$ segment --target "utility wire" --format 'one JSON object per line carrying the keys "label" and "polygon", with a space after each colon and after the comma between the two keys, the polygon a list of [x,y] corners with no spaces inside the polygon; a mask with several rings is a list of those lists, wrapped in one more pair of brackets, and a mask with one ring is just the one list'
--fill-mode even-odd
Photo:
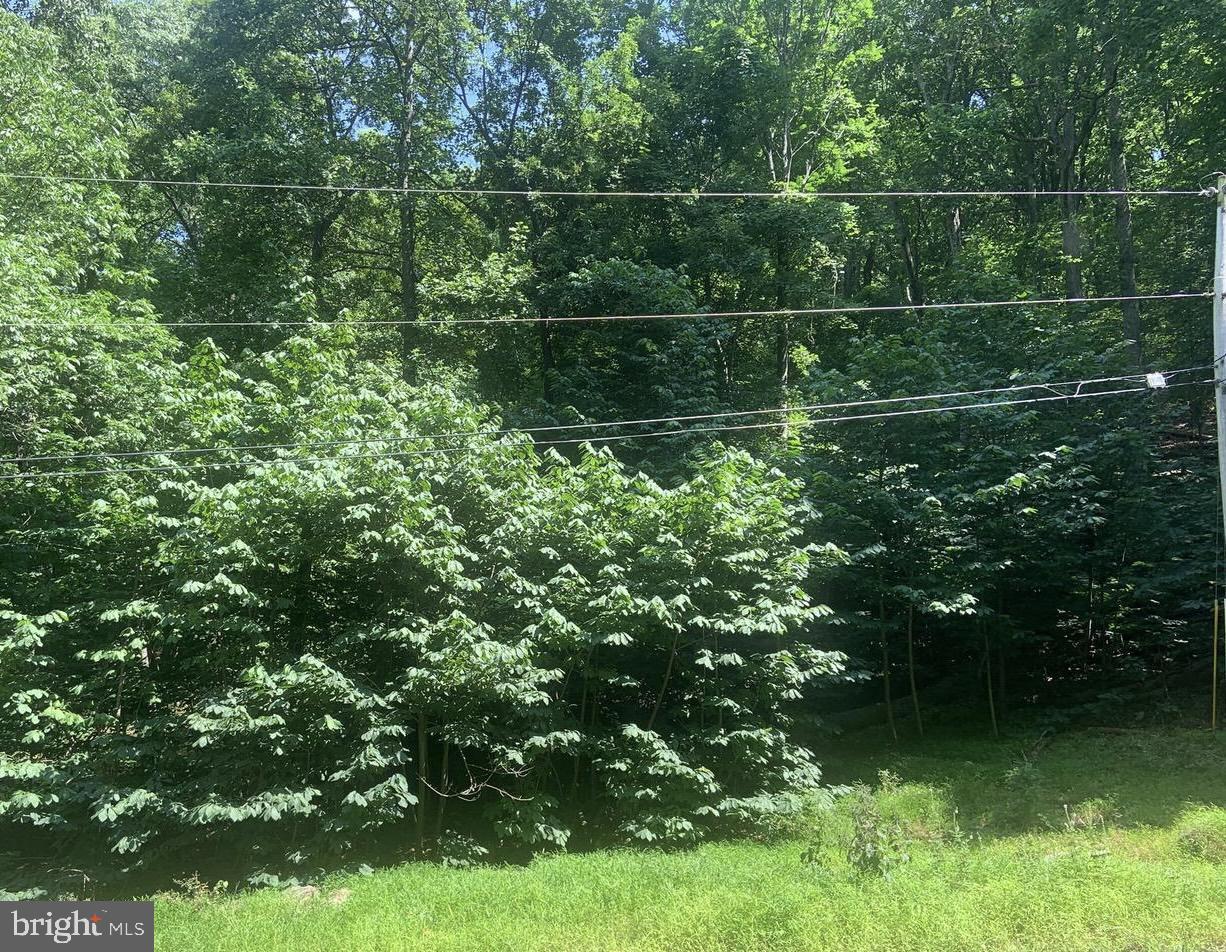
{"label": "utility wire", "polygon": [[429,326],[604,322],[772,317],[798,317],[856,313],[874,314],[932,310],[936,311],[1001,307],[1085,305],[1166,300],[1205,299],[1213,297],[1213,291],[1120,296],[1030,299],[994,301],[862,306],[855,305],[803,309],[783,308],[761,310],[549,317],[471,318],[415,320],[313,321],[272,321],[264,323],[237,321],[204,321],[166,322],[127,320],[82,322],[50,321],[0,322],[0,327],[85,327],[196,328],[219,327],[254,329],[276,329],[286,327],[312,327],[345,326],[355,328],[401,326]]}
{"label": "utility wire", "polygon": [[194,187],[351,193],[592,198],[772,199],[783,200],[929,197],[1047,197],[1070,196],[1160,196],[1201,197],[1203,190],[1084,189],[1080,190],[966,190],[959,191],[907,190],[834,191],[795,192],[791,191],[609,190],[505,189],[466,187],[416,187],[183,180],[147,178],[0,172],[0,177],[28,181],[105,184],[143,185],[163,187]]}
{"label": "utility wire", "polygon": [[[644,433],[525,442],[503,445],[520,448],[614,442],[626,440],[689,435],[699,433],[743,431],[855,421],[993,408],[1151,392],[1150,387],[1132,387],[1112,390],[960,405],[840,416],[814,419],[703,427],[679,431],[673,430]],[[368,459],[401,459],[449,454],[470,451],[473,446],[461,446],[412,451],[301,458],[283,457],[272,459],[185,464],[145,467],[108,468],[12,474],[0,474],[0,480],[26,480],[46,478],[203,470],[241,466],[252,467],[337,462]],[[1215,382],[1208,380],[1169,385],[1166,389],[1207,384]]]}
{"label": "utility wire", "polygon": [[[815,412],[1020,392],[1039,389],[1077,388],[1070,396],[1079,396],[1083,387],[1097,384],[1121,382],[1144,382],[1146,374],[1131,374],[1116,376],[1047,383],[1037,383],[973,390],[760,409],[635,419],[492,429],[340,440],[208,446],[191,448],[75,453],[0,458],[0,464],[22,465],[39,462],[68,462],[93,459],[125,459],[147,457],[193,456],[219,452],[251,452],[290,449],[312,449],[385,443],[391,444],[456,438],[497,437],[514,434],[549,433],[567,431],[703,421],[783,413]],[[1183,374],[1212,369],[1212,364],[1164,372],[1163,376],[1168,378]],[[673,430],[673,434],[684,434],[695,430]]]}

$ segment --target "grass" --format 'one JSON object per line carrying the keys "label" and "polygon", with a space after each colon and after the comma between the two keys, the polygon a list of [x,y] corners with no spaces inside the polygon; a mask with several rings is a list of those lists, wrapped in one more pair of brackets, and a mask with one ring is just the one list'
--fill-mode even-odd
{"label": "grass", "polygon": [[[1226,864],[1214,861],[1226,847],[1226,789],[1226,743],[1200,731],[1164,730],[1070,732],[1040,743],[1032,737],[994,742],[949,735],[930,737],[922,748],[882,748],[872,736],[854,738],[827,754],[836,781],[874,778],[880,766],[897,775],[872,797],[874,820],[904,831],[909,859],[886,876],[858,873],[845,858],[853,799],[795,824],[781,841],[718,843],[679,853],[618,851],[545,857],[528,866],[453,870],[418,864],[324,882],[318,895],[305,900],[272,889],[233,897],[161,897],[157,909],[157,948],[163,952],[243,952],[369,950],[777,950],[1129,950],[1226,950]],[[800,858],[815,842],[822,844],[816,865]]]}

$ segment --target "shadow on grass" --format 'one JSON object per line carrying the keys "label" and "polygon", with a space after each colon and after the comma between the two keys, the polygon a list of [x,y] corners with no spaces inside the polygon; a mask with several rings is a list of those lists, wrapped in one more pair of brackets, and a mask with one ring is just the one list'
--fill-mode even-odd
{"label": "shadow on grass", "polygon": [[929,784],[943,789],[958,812],[962,828],[990,837],[1064,828],[1079,804],[1096,799],[1111,806],[1114,826],[1169,826],[1187,805],[1194,803],[1226,807],[1226,737],[1201,729],[1173,727],[1136,729],[1084,728],[1059,734],[1020,731],[997,739],[970,733],[963,725],[935,725],[922,741],[904,736],[895,745],[881,728],[842,736],[820,751],[828,783],[876,782],[879,769],[885,769],[907,781]]}

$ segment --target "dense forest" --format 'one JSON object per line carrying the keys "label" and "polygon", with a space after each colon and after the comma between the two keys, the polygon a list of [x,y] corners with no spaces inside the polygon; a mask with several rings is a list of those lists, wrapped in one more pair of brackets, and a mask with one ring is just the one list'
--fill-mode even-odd
{"label": "dense forest", "polygon": [[1023,708],[1101,704],[1123,719],[1190,672],[1207,692],[1210,605],[1221,548],[1209,376],[1212,203],[1201,196],[1226,140],[1226,10],[1209,0],[472,0],[5,0],[0,29],[0,888],[19,892],[85,874],[101,884],[164,882],[185,873],[269,882],[414,855],[457,863],[602,843],[677,844],[754,828],[821,784],[822,742],[838,710],[877,705],[903,744],[922,737],[925,703],[960,701],[988,734]]}

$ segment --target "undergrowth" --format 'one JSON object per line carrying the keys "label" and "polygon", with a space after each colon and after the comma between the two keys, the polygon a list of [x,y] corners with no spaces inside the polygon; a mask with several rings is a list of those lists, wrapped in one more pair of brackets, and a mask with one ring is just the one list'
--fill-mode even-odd
{"label": "undergrowth", "polygon": [[1015,738],[995,745],[964,739],[929,743],[922,753],[883,757],[890,769],[835,788],[776,821],[765,842],[733,841],[676,852],[618,850],[544,857],[525,867],[482,866],[464,871],[414,863],[361,876],[332,877],[309,889],[223,896],[212,890],[158,898],[158,949],[167,952],[334,952],[338,950],[633,950],[637,952],[794,949],[816,952],[865,952],[887,948],[924,952],[1002,949],[1012,952],[1206,952],[1226,947],[1226,793],[1219,746],[1203,732],[1163,730],[1123,734],[1088,732],[1059,735],[1017,770],[1019,743]]}

